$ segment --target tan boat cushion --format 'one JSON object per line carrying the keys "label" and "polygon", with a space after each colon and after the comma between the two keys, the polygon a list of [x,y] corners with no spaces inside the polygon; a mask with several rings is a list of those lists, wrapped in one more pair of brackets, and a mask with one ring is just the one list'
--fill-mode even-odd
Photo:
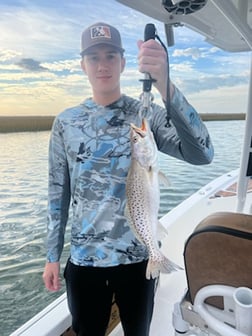
{"label": "tan boat cushion", "polygon": [[[190,300],[193,304],[195,296],[199,289],[208,285],[216,284],[227,285],[236,287],[243,286],[252,288],[252,215],[224,212],[220,212],[210,215],[202,220],[188,239],[185,246],[184,253],[185,264],[188,284],[188,294]],[[223,299],[215,297],[208,300],[208,303],[223,309]]]}

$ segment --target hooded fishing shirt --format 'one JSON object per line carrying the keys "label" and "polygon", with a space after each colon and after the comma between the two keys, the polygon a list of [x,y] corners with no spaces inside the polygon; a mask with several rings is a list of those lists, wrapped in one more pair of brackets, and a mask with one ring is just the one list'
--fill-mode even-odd
{"label": "hooded fishing shirt", "polygon": [[[105,267],[140,262],[148,257],[146,247],[137,240],[130,228],[124,213],[126,200],[125,191],[126,180],[131,158],[130,135],[130,122],[140,126],[139,110],[141,106],[141,102],[123,94],[119,100],[108,106],[97,105],[92,99],[88,99],[78,106],[65,110],[55,118],[51,133],[49,151],[49,177],[47,261],[52,262],[59,261],[63,249],[65,229],[70,208],[71,238],[70,259],[75,265]],[[167,113],[165,109],[157,105],[153,104],[147,116],[159,150],[170,155],[195,164],[205,164],[211,162],[213,155],[213,149],[207,129],[196,112],[179,91],[175,89],[167,121]]]}

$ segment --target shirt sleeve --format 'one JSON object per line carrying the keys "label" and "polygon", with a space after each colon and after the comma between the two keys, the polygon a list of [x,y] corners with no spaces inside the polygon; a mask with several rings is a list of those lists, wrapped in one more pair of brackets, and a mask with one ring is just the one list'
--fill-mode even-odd
{"label": "shirt sleeve", "polygon": [[207,164],[213,160],[214,151],[210,136],[205,125],[196,111],[187,101],[180,91],[175,87],[174,95],[173,95],[170,106],[170,111],[167,111],[157,105],[153,105],[153,109],[152,130],[159,150],[174,157],[196,165]]}
{"label": "shirt sleeve", "polygon": [[64,237],[66,225],[68,219],[68,215],[70,200],[70,181],[67,161],[63,137],[63,129],[59,120],[56,118],[52,128],[49,146],[49,159],[48,193],[48,215],[47,222],[48,220],[47,231],[47,262],[55,262],[59,261],[64,245]]}

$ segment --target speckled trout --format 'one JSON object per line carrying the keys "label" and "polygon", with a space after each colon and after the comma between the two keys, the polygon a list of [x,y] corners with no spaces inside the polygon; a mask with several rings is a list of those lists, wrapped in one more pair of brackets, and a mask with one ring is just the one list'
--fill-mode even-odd
{"label": "speckled trout", "polygon": [[158,164],[158,151],[153,134],[146,119],[144,119],[140,128],[132,124],[130,132],[131,148],[131,165],[127,176],[126,189],[127,202],[125,212],[132,230],[138,240],[146,246],[149,254],[149,259],[146,271],[146,279],[156,278],[160,272],[169,273],[181,268],[171,261],[160,251],[158,241],[158,230],[165,231],[165,229],[158,220],[158,216],[160,196],[159,182],[169,184],[167,178],[159,171]]}

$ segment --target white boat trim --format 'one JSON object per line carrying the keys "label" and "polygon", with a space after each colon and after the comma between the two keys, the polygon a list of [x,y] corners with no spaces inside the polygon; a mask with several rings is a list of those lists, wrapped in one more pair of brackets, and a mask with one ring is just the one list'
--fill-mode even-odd
{"label": "white boat trim", "polygon": [[[240,165],[240,172],[238,182],[238,195],[237,212],[242,212],[245,204],[246,198],[246,192],[248,184],[249,178],[247,172],[249,165],[252,165],[252,162],[249,163],[249,159],[252,161],[252,103],[252,54],[251,56],[251,60],[250,79],[249,90],[248,94],[249,98],[248,99],[248,108],[246,118],[246,122],[242,153]],[[251,206],[250,213],[252,213],[252,204]]]}
{"label": "white boat trim", "polygon": [[71,317],[68,308],[67,304],[66,293],[64,293],[40,312],[18,329],[10,335],[13,336],[47,336],[51,335],[52,336],[59,335],[63,334],[66,329],[68,329],[71,324]]}

